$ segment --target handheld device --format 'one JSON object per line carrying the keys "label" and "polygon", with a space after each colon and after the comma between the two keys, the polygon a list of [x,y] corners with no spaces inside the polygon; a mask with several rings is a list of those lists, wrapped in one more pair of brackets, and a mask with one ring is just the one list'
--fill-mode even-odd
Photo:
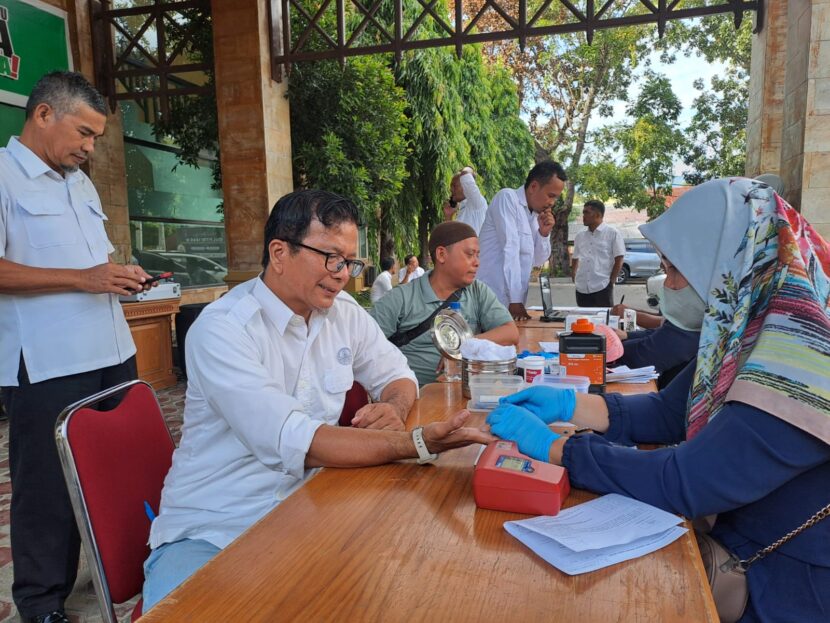
{"label": "handheld device", "polygon": [[476,462],[473,478],[474,499],[478,507],[493,510],[539,515],[557,515],[570,491],[568,475],[564,468],[548,463],[535,460],[519,452],[515,443],[503,439],[487,445]]}
{"label": "handheld device", "polygon": [[166,279],[172,277],[175,273],[168,271],[155,276],[145,281],[143,285],[146,286],[151,284],[162,279]]}

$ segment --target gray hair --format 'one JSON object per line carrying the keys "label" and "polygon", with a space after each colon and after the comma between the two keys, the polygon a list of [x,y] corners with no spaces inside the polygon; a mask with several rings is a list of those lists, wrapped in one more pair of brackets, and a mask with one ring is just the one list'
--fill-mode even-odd
{"label": "gray hair", "polygon": [[102,115],[108,115],[105,101],[101,94],[88,82],[84,76],[76,72],[60,71],[55,71],[42,76],[34,86],[28,99],[26,107],[26,120],[31,119],[37,106],[43,103],[48,104],[56,113],[58,117],[75,112],[80,104],[85,104]]}

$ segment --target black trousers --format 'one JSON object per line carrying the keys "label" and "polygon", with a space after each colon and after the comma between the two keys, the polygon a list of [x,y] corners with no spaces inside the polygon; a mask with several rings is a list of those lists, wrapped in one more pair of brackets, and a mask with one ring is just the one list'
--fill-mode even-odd
{"label": "black trousers", "polygon": [[614,305],[613,300],[613,294],[614,284],[610,283],[604,289],[593,293],[583,293],[576,290],[576,302],[578,307],[611,307]]}
{"label": "black trousers", "polygon": [[[30,384],[22,356],[17,387],[2,387],[2,396],[9,419],[9,453],[12,490],[11,513],[11,544],[14,575],[12,595],[19,612],[24,618],[63,609],[65,600],[72,590],[77,574],[80,546],[80,539],[60,464],[54,433],[57,417],[64,408],[77,401],[105,389],[137,377],[135,357],[115,366]],[[112,408],[115,404],[102,404],[101,408]]]}

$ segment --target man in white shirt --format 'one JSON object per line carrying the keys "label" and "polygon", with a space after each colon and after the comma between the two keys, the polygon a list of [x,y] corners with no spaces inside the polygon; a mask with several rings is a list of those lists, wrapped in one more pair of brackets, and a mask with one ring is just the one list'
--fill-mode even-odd
{"label": "man in white shirt", "polygon": [[[202,312],[187,336],[188,385],[181,442],[164,483],[159,516],[151,523],[150,544],[153,550],[145,565],[145,611],[303,484],[321,466],[370,466],[406,458],[432,459],[428,454],[493,439],[489,434],[462,425],[470,413],[463,411],[442,422],[404,433],[404,423],[418,391],[404,356],[388,341],[372,318],[343,290],[349,278],[358,276],[364,265],[357,257],[359,212],[350,201],[326,191],[307,190],[292,193],[278,200],[266,224],[262,274],[232,290]],[[337,426],[346,393],[356,379],[376,401],[360,409],[346,429]]]}
{"label": "man in white shirt", "polygon": [[576,302],[579,307],[613,307],[613,289],[618,274],[622,266],[625,250],[624,240],[618,230],[603,223],[605,207],[602,201],[589,199],[583,206],[583,223],[588,229],[575,235],[572,262],[572,278],[576,286]]}
{"label": "man in white shirt", "polygon": [[423,268],[419,266],[418,258],[414,255],[406,255],[404,262],[404,266],[399,272],[399,285],[403,285],[423,276],[425,272]]}
{"label": "man in white shirt", "polygon": [[136,378],[135,347],[117,296],[140,290],[150,276],[137,266],[115,264],[108,255],[114,250],[104,229],[105,215],[93,183],[78,167],[93,154],[96,139],[104,133],[107,111],[103,98],[79,73],[57,72],[42,76],[28,98],[25,123],[19,138],[11,137],[6,149],[0,149],[0,384],[9,420],[9,447],[12,488],[11,539],[14,574],[13,597],[22,620],[43,623],[68,623],[63,607],[76,579],[80,541],[53,437],[58,414],[70,404],[112,386]]}
{"label": "man in white shirt", "polygon": [[393,289],[392,278],[394,271],[395,259],[391,257],[381,258],[380,265],[381,271],[376,277],[372,285],[370,295],[371,302],[375,303],[382,298],[385,294]]}
{"label": "man in white shirt", "polygon": [[535,265],[541,265],[548,260],[551,251],[549,237],[555,221],[552,212],[553,206],[563,190],[567,175],[560,164],[550,161],[536,164],[529,173],[524,186],[516,189],[501,189],[492,200],[479,236],[481,249],[481,265],[477,277],[489,286],[508,309],[515,320],[529,319],[525,306],[531,269]]}
{"label": "man in white shirt", "polygon": [[475,173],[470,166],[464,168],[452,178],[450,200],[443,207],[445,221],[456,220],[470,225],[475,231],[477,235],[480,233],[486,214],[488,206],[487,202],[478,187],[475,178]]}

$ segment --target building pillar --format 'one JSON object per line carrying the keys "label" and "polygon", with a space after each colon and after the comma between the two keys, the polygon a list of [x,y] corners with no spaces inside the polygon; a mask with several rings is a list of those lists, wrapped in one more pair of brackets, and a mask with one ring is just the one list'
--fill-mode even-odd
{"label": "building pillar", "polygon": [[[234,3],[212,0],[212,13],[216,88],[228,263],[229,272],[226,280],[231,287],[256,275],[261,269],[264,226],[271,208],[280,196],[293,190],[289,106],[286,96],[287,82],[277,83],[271,80],[268,0]],[[275,11],[279,11],[279,3],[272,3]],[[274,17],[279,24],[279,14]]]}
{"label": "building pillar", "polygon": [[786,197],[816,228],[824,237],[830,239],[830,207],[826,200],[830,187],[830,0],[789,0],[772,2],[767,0],[767,20],[764,31],[754,39],[750,87],[750,107],[747,136],[747,175],[754,176],[763,172],[779,173],[786,186]]}

